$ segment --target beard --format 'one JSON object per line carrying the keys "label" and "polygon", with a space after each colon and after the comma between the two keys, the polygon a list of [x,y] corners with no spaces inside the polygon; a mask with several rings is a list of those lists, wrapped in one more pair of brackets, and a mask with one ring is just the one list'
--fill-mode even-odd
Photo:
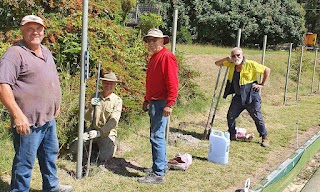
{"label": "beard", "polygon": [[234,63],[236,64],[234,65],[240,65],[242,62],[242,60],[238,59],[236,59]]}

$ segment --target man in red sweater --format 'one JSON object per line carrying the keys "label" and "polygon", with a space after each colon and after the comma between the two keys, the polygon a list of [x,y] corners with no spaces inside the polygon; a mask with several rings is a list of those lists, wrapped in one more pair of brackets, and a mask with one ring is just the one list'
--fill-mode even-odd
{"label": "man in red sweater", "polygon": [[178,64],[175,55],[163,46],[169,42],[169,37],[163,34],[161,30],[153,28],[149,30],[147,35],[142,39],[148,44],[148,49],[152,54],[148,64],[146,80],[146,92],[142,108],[144,111],[148,111],[150,119],[150,140],[152,148],[152,160],[153,158],[152,172],[146,176],[138,179],[139,183],[164,183],[165,179],[164,178],[165,172],[168,168],[167,161],[166,149],[165,130],[168,119],[172,112],[178,93]]}

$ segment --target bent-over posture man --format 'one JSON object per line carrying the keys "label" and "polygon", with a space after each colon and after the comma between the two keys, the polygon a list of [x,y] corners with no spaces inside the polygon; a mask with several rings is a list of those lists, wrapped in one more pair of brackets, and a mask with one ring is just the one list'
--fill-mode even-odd
{"label": "bent-over posture man", "polygon": [[[224,99],[230,94],[234,94],[233,98],[228,111],[227,118],[230,135],[230,140],[236,140],[236,119],[245,108],[247,110],[254,121],[257,129],[262,140],[261,146],[265,147],[269,147],[269,142],[267,136],[267,132],[263,118],[261,112],[261,98],[259,92],[260,89],[264,87],[269,77],[270,73],[270,69],[267,67],[256,62],[251,60],[247,60],[244,56],[241,48],[236,47],[231,50],[231,55],[215,62],[215,64],[219,66],[221,65],[229,67],[228,79],[224,95]],[[258,84],[258,74],[263,74],[262,82]]]}

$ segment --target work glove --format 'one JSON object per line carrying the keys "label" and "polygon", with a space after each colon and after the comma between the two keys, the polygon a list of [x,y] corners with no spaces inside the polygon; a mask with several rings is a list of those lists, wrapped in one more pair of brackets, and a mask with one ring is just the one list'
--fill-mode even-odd
{"label": "work glove", "polygon": [[100,131],[94,130],[90,130],[92,131],[86,132],[83,134],[83,140],[85,141],[99,137],[100,137],[101,133],[100,135]]}
{"label": "work glove", "polygon": [[98,98],[92,98],[91,101],[91,105],[94,106],[99,106],[100,104],[100,98],[96,97]]}

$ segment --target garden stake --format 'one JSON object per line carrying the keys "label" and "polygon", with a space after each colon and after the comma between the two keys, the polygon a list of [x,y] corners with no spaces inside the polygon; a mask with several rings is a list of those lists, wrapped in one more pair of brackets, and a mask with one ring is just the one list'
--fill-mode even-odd
{"label": "garden stake", "polygon": [[[92,144],[93,140],[91,138],[89,141],[89,149],[87,163],[86,176],[90,175],[89,174],[90,166],[91,155],[92,151]],[[99,93],[99,89],[100,73],[101,65],[101,61],[99,61],[98,66],[97,79],[96,83],[96,87],[95,98],[97,98]],[[96,111],[96,107],[94,104],[93,109],[94,107],[93,112],[93,114],[91,120],[90,130],[92,130],[94,126],[94,119]]]}

